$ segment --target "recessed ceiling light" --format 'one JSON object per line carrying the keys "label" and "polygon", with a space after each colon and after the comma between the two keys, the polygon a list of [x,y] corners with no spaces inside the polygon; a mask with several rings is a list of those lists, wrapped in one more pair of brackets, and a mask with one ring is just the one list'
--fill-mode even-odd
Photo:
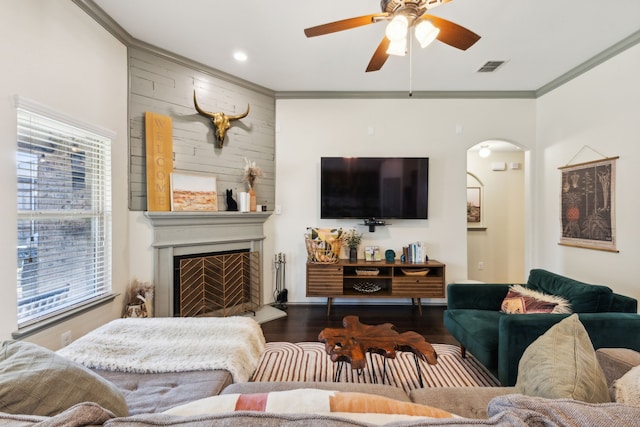
{"label": "recessed ceiling light", "polygon": [[233,55],[234,59],[240,62],[243,62],[247,60],[248,58],[247,54],[241,51],[235,51]]}

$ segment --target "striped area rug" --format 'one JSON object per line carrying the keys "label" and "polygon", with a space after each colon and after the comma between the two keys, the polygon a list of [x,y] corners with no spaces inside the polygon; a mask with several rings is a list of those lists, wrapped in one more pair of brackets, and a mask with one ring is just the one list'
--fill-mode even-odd
{"label": "striped area rug", "polygon": [[[268,342],[252,379],[256,382],[290,381],[297,382],[309,381],[314,382],[332,382],[338,363],[332,363],[325,350],[324,344],[317,342],[290,343],[286,342]],[[442,344],[432,344],[438,355],[438,364],[430,365],[420,359],[424,387],[492,387],[499,386],[498,380],[471,355],[467,352],[467,357],[462,359],[458,346]],[[387,359],[385,383],[401,388],[406,392],[420,387],[413,352],[398,352],[395,359]],[[349,364],[344,364],[340,377],[340,382],[365,383],[374,383],[372,369],[375,370],[379,384],[383,369],[383,357],[374,353],[372,368],[367,354],[367,367],[361,371],[351,369]]]}

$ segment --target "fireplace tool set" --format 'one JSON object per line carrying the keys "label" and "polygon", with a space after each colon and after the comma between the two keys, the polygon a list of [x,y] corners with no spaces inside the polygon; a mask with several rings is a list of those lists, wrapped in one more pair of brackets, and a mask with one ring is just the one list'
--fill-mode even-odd
{"label": "fireplace tool set", "polygon": [[287,297],[288,291],[285,286],[286,268],[286,255],[282,253],[279,253],[274,256],[275,284],[274,298],[275,302],[273,306],[280,309],[286,309]]}

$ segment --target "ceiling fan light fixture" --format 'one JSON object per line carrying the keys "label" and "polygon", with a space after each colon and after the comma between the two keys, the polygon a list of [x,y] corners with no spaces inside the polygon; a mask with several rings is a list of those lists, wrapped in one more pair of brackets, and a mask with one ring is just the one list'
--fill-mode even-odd
{"label": "ceiling fan light fixture", "polygon": [[407,51],[407,37],[399,40],[391,40],[387,49],[386,53],[390,55],[401,56],[405,56]]}
{"label": "ceiling fan light fixture", "polygon": [[409,25],[408,20],[406,16],[400,14],[395,16],[387,25],[385,32],[387,38],[392,42],[401,40],[406,38]]}
{"label": "ceiling fan light fixture", "polygon": [[438,35],[440,31],[430,20],[424,20],[416,26],[414,31],[416,39],[417,39],[421,47],[424,48],[434,41]]}

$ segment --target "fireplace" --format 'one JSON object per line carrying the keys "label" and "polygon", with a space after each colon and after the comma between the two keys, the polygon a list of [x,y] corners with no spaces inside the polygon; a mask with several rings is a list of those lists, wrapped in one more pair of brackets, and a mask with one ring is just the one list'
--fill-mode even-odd
{"label": "fireplace", "polygon": [[214,298],[211,292],[208,297],[216,303],[206,302],[206,310],[196,302],[194,311],[200,315],[212,308],[215,315],[227,315],[258,308],[262,303],[263,288],[261,278],[263,277],[262,246],[264,238],[263,225],[271,213],[267,212],[252,212],[248,213],[232,212],[145,212],[145,216],[149,220],[153,230],[154,298],[154,315],[158,317],[169,317],[180,315],[180,303],[174,300],[179,284],[176,280],[174,264],[175,260],[204,257],[211,255],[247,254],[248,260],[243,261],[243,267],[248,261],[252,267],[239,268],[245,271],[253,269],[254,274],[248,276],[250,290],[244,285],[233,284],[236,293],[240,292],[243,295],[225,295],[230,307],[217,306],[220,301],[219,296]]}
{"label": "fireplace", "polygon": [[174,256],[174,295],[173,299],[174,317],[217,316],[226,316],[255,311],[260,306],[260,253],[256,251],[242,250],[236,250],[205,254]]}

